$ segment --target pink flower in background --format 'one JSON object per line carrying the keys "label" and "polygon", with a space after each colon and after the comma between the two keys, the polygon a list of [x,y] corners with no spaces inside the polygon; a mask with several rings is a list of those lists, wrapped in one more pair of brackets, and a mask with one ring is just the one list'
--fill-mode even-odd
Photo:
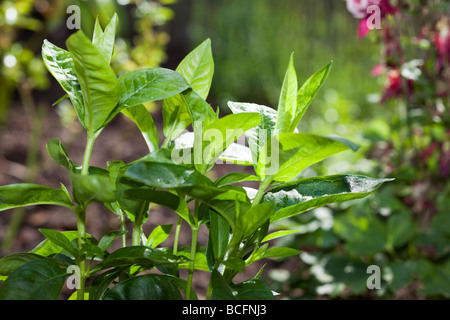
{"label": "pink flower in background", "polygon": [[361,20],[358,26],[358,37],[361,38],[367,35],[370,30],[368,24],[368,20],[371,14],[371,11],[367,12],[367,10],[370,6],[375,5],[380,8],[380,19],[384,18],[387,14],[393,14],[396,12],[396,8],[390,5],[389,0],[346,0],[347,10],[356,18]]}
{"label": "pink flower in background", "polygon": [[434,34],[433,41],[435,47],[438,55],[438,68],[442,67],[446,60],[450,63],[450,32],[447,28],[443,28],[440,32],[437,32]]}

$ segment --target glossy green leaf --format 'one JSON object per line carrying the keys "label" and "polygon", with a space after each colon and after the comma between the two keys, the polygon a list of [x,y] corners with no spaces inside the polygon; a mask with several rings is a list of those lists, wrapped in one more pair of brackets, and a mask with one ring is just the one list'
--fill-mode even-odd
{"label": "glossy green leaf", "polygon": [[[53,255],[64,252],[62,247],[52,242],[47,239],[46,239],[41,242],[33,249],[29,252],[32,253],[37,254],[41,256],[47,257]],[[78,238],[78,232],[76,231],[62,231],[61,233],[70,241],[72,242],[74,240]],[[87,238],[91,241],[93,240],[92,236],[88,234],[87,233]]]}
{"label": "glossy green leaf", "polygon": [[107,124],[107,120],[119,101],[119,83],[116,76],[109,63],[99,51],[84,34],[81,30],[73,34],[67,39],[66,44],[72,57],[82,92],[85,108],[85,128],[92,134],[103,128]]}
{"label": "glossy green leaf", "polygon": [[382,183],[393,180],[391,179],[376,179],[368,177],[356,175],[331,175],[333,176],[314,177],[301,179],[277,186],[268,190],[263,197],[263,202],[272,202],[276,204],[276,211],[270,220],[272,222],[291,217],[311,209],[323,206],[334,202],[358,199],[365,197],[380,187]]}
{"label": "glossy green leaf", "polygon": [[[239,165],[250,166],[254,164],[253,161],[251,152],[250,148],[244,145],[237,143],[231,143],[219,157],[219,160],[227,164],[231,163]],[[222,162],[217,162],[220,163]]]}
{"label": "glossy green leaf", "polygon": [[75,166],[71,159],[70,159],[66,150],[59,139],[57,138],[52,138],[46,145],[47,150],[52,159],[63,167],[71,172],[75,171]]}
{"label": "glossy green leaf", "polygon": [[295,120],[297,109],[297,95],[298,85],[296,72],[295,70],[293,58],[294,54],[292,52],[290,59],[288,67],[286,71],[282,86],[278,104],[277,113],[277,117],[275,127],[275,129],[278,134],[288,132],[292,132],[295,128],[296,122],[293,126],[293,121]]}
{"label": "glossy green leaf", "polygon": [[108,291],[111,284],[116,281],[117,278],[124,278],[128,277],[127,266],[122,268],[116,268],[105,271],[95,276],[89,288],[89,300],[102,300],[106,292]]}
{"label": "glossy green leaf", "polygon": [[221,274],[216,271],[212,271],[211,277],[213,294],[213,300],[273,300],[274,298],[273,294],[269,287],[260,280],[256,279],[250,279],[241,283],[237,284],[233,284],[229,285],[224,279]]}
{"label": "glossy green leaf", "polygon": [[146,199],[128,198],[123,197],[125,192],[130,189],[139,187],[140,185],[130,180],[123,177],[123,172],[127,167],[123,161],[114,161],[108,163],[108,166],[110,182],[116,196],[116,202],[107,204],[105,205],[112,211],[119,215],[126,214],[133,223],[140,220],[141,223],[145,222],[148,218],[148,213],[149,203]]}
{"label": "glossy green leaf", "polygon": [[[209,271],[206,255],[206,248],[204,247],[197,246],[196,250],[194,266],[195,270],[208,271]],[[191,247],[189,246],[185,246],[178,249],[178,256],[182,256],[186,258],[186,262],[181,263],[178,265],[180,269],[189,269],[189,260],[191,260]]]}
{"label": "glossy green leaf", "polygon": [[202,140],[202,150],[203,160],[199,165],[198,171],[204,172],[209,168],[211,164],[214,164],[227,148],[246,131],[258,125],[260,118],[259,114],[251,113],[240,113],[238,114],[231,114],[214,121],[204,128]]}
{"label": "glossy green leaf", "polygon": [[115,231],[112,231],[104,235],[101,239],[98,244],[98,248],[103,251],[106,251],[113,243],[115,239],[127,233],[127,230],[119,230]]}
{"label": "glossy green leaf", "polygon": [[178,287],[173,281],[171,276],[165,275],[148,274],[144,275],[138,276],[120,282],[107,292],[102,300],[181,300],[182,298]]}
{"label": "glossy green leaf", "polygon": [[62,248],[68,252],[72,254],[73,258],[77,256],[77,251],[74,247],[71,242],[72,241],[68,239],[64,233],[56,231],[57,230],[45,229],[42,228],[38,230],[48,239],[48,240],[52,242],[56,245]]}
{"label": "glossy green leaf", "polygon": [[231,229],[229,223],[219,214],[212,210],[209,212],[210,217],[210,221],[209,226],[210,235],[209,239],[211,243],[207,244],[212,246],[214,257],[216,260],[222,257],[225,253],[227,249],[229,241],[230,233]]}
{"label": "glossy green leaf", "polygon": [[266,235],[263,239],[262,242],[265,242],[289,235],[300,232],[302,230],[280,230],[282,231],[277,231]]}
{"label": "glossy green leaf", "polygon": [[299,250],[287,247],[272,247],[274,248],[270,248],[263,253],[265,254],[262,254],[261,259],[266,258],[283,258],[292,256],[297,255],[301,253]]}
{"label": "glossy green leaf", "polygon": [[54,205],[67,207],[73,210],[74,208],[71,200],[66,191],[29,183],[20,183],[18,184],[13,184],[4,186],[0,186],[0,211],[6,210],[19,207],[38,205]]}
{"label": "glossy green leaf", "polygon": [[136,124],[140,131],[148,147],[150,153],[159,148],[159,141],[158,130],[154,122],[153,118],[147,109],[141,104],[134,106],[121,110],[122,113],[129,118]]}
{"label": "glossy green leaf", "polygon": [[214,64],[211,47],[211,39],[206,39],[186,56],[180,63],[176,70],[178,72],[183,76],[192,88],[201,98],[206,99],[208,95],[211,85],[214,72]]}
{"label": "glossy green leaf", "polygon": [[125,190],[122,194],[123,198],[126,199],[143,200],[160,205],[164,206],[174,211],[191,225],[194,225],[194,221],[190,213],[188,205],[184,199],[172,193],[165,191],[160,191],[154,190],[147,188],[132,188]]}
{"label": "glossy green leaf", "polygon": [[249,208],[250,202],[244,189],[236,187],[227,187],[217,188],[211,180],[197,171],[186,166],[170,164],[171,163],[160,163],[148,161],[142,161],[132,164],[125,172],[125,176],[130,179],[150,187],[174,189],[178,190],[192,197],[201,201],[211,207],[223,216],[234,229],[235,215],[237,210],[245,210]]}
{"label": "glossy green leaf", "polygon": [[258,164],[259,155],[263,147],[266,143],[271,141],[271,138],[274,133],[277,117],[277,111],[266,106],[251,103],[233,102],[229,101],[228,105],[230,109],[234,114],[248,112],[256,113],[260,115],[260,121],[257,126],[245,132],[249,147],[250,148],[254,165]]}
{"label": "glossy green leaf", "polygon": [[195,122],[199,122],[204,127],[208,126],[212,121],[217,120],[217,115],[209,104],[191,88],[189,88],[181,93],[181,97],[186,104],[187,105],[191,120],[194,126],[194,133],[195,131]]}
{"label": "glossy green leaf", "polygon": [[50,259],[37,259],[29,262],[19,267],[12,273],[10,275],[4,283],[0,292],[0,300],[54,300],[58,299],[65,281],[66,273],[65,269],[61,267],[58,263]]}
{"label": "glossy green leaf", "polygon": [[93,202],[107,203],[116,201],[115,189],[113,185],[112,185],[108,176],[96,174],[82,175],[83,174],[71,173],[71,181],[74,191],[74,197],[78,204],[82,204],[80,203],[87,204]]}
{"label": "glossy green leaf", "polygon": [[8,255],[0,259],[0,275],[4,276],[8,276],[14,271],[21,266],[31,261],[44,258],[40,255],[32,253],[30,253],[22,252],[24,253],[16,253]]}
{"label": "glossy green leaf", "polygon": [[116,30],[118,23],[118,17],[116,12],[113,17],[109,22],[103,31],[100,25],[98,17],[95,22],[92,42],[103,56],[108,63],[110,62],[114,49]]}
{"label": "glossy green leaf", "polygon": [[124,108],[132,107],[147,102],[161,100],[168,98],[189,88],[189,86],[182,76],[178,73],[172,70],[164,68],[157,67],[155,68],[144,68],[129,72],[123,75],[119,78],[120,88],[120,94],[119,111]]}
{"label": "glossy green leaf", "polygon": [[43,61],[48,70],[58,82],[71,100],[79,120],[82,125],[86,128],[86,116],[83,97],[72,57],[69,52],[56,46],[45,39],[42,48],[42,53]]}
{"label": "glossy green leaf", "polygon": [[170,232],[172,228],[171,224],[167,225],[160,225],[153,229],[153,230],[149,236],[148,235],[146,246],[149,246],[154,248],[161,244],[163,242],[170,236]]}
{"label": "glossy green leaf", "polygon": [[327,78],[332,66],[332,62],[331,62],[325,66],[318,71],[305,81],[298,91],[297,96],[297,108],[296,115],[294,120],[291,124],[291,128],[290,132],[293,132],[295,128],[302,118],[304,114],[319,90]]}
{"label": "glossy green leaf", "polygon": [[[184,78],[196,93],[204,100],[207,98],[211,84],[214,70],[214,65],[211,48],[211,39],[207,39],[198,46],[182,60],[176,69]],[[180,95],[176,95],[164,100],[162,112],[163,116],[163,130],[164,134],[169,141],[175,139],[191,122],[190,114],[188,107],[183,99]]]}
{"label": "glossy green leaf", "polygon": [[235,257],[231,257],[224,261],[223,260],[223,265],[224,265],[229,269],[238,272],[242,272],[243,270],[246,266],[245,261],[239,258]]}
{"label": "glossy green leaf", "polygon": [[251,235],[268,220],[273,213],[274,212],[275,204],[271,203],[260,203],[256,205],[243,212],[240,212],[237,216],[235,225],[236,225],[233,236],[233,241],[239,241]]}
{"label": "glossy green leaf", "polygon": [[247,181],[259,181],[258,177],[254,176],[255,175],[239,172],[231,172],[221,177],[214,182],[218,188],[219,187],[240,182]]}
{"label": "glossy green leaf", "polygon": [[147,186],[161,188],[178,188],[189,187],[199,185],[213,185],[213,182],[197,171],[185,166],[166,163],[161,163],[149,161],[141,161],[133,164],[134,165],[129,166],[125,173],[125,176],[132,180],[145,184]]}
{"label": "glossy green leaf", "polygon": [[172,265],[181,263],[185,261],[185,257],[176,256],[164,250],[152,248],[147,246],[131,246],[127,247],[121,248],[113,252],[104,259],[102,263],[92,269],[96,271],[113,267],[130,266],[135,264],[141,266],[150,268],[157,265]]}
{"label": "glossy green leaf", "polygon": [[273,137],[271,144],[271,151],[267,150],[268,143],[262,149],[256,170],[257,175],[262,179],[269,176],[275,181],[287,182],[293,179],[302,171],[311,165],[323,160],[332,155],[348,149],[347,145],[330,138],[312,134],[302,133],[284,133]]}

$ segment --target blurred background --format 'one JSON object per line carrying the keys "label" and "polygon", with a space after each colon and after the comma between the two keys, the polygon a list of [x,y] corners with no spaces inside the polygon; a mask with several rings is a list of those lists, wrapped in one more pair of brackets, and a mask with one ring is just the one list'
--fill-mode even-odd
{"label": "blurred background", "polygon": [[[69,185],[67,173],[51,160],[45,150],[45,143],[53,137],[60,138],[74,162],[81,163],[85,138],[72,107],[67,99],[52,106],[64,93],[42,64],[40,49],[44,38],[65,49],[65,39],[74,31],[67,28],[68,6],[75,4],[81,8],[81,28],[91,37],[96,16],[104,26],[116,11],[119,17],[119,27],[112,64],[118,75],[138,68],[159,66],[175,69],[184,56],[205,39],[211,38],[215,67],[214,77],[208,102],[224,114],[229,113],[225,103],[230,100],[262,104],[276,108],[285,71],[292,51],[300,84],[329,61],[334,60],[331,74],[299,125],[299,130],[319,134],[337,134],[362,145],[358,151],[342,153],[312,167],[302,174],[308,176],[348,173],[396,179],[365,199],[323,207],[280,222],[275,228],[302,229],[300,233],[283,238],[281,245],[294,247],[304,251],[299,256],[282,261],[270,260],[262,277],[282,299],[450,299],[450,161],[450,2],[443,0],[320,0],[240,0],[95,0],[88,1],[42,0],[3,0],[0,4],[0,185],[22,182],[33,182],[59,188],[59,181]],[[40,206],[0,213],[0,256],[31,249],[44,239],[36,228],[74,230],[76,218],[64,209]],[[103,167],[112,160],[132,161],[146,154],[146,147],[135,125],[118,116],[97,139],[91,164]],[[120,226],[118,217],[93,203],[87,218],[87,231],[95,237]],[[158,224],[176,223],[176,216],[156,207],[145,226],[149,231]],[[381,29],[367,29],[369,15],[366,11],[368,4],[377,4],[381,10]],[[375,264],[381,269],[381,289],[367,288],[367,267]],[[160,104],[149,106],[158,127],[162,127]],[[205,281],[199,278],[197,286],[202,287]]]}

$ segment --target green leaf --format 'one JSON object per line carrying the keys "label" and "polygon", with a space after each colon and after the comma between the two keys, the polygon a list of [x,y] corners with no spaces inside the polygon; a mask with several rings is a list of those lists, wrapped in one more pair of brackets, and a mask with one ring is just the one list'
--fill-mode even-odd
{"label": "green leaf", "polygon": [[264,252],[260,258],[260,259],[267,258],[281,258],[288,257],[300,254],[301,252],[299,250],[287,247],[275,247],[269,249]]}
{"label": "green leaf", "polygon": [[302,231],[300,230],[280,230],[282,231],[277,231],[269,234],[264,237],[262,241],[262,242],[266,242],[272,240],[289,235]]}
{"label": "green leaf", "polygon": [[180,191],[196,199],[200,200],[218,212],[225,218],[232,228],[234,228],[235,212],[241,210],[243,211],[249,208],[250,202],[244,188],[226,186],[228,187],[217,188],[211,180],[196,170],[186,166],[167,163],[161,163],[149,161],[140,161],[131,165],[125,172],[125,176],[130,179],[150,187],[172,189]]}
{"label": "green leaf", "polygon": [[94,174],[84,175],[75,173],[71,173],[71,181],[74,191],[74,197],[78,204],[88,204],[92,202],[108,203],[116,201],[115,188],[111,183],[109,177],[104,175]]}
{"label": "green leaf", "polygon": [[233,284],[229,285],[218,271],[213,271],[211,275],[212,288],[213,292],[213,299],[216,300],[273,300],[274,298],[273,294],[269,287],[260,280],[256,279],[251,279],[246,281],[239,284]]}
{"label": "green leaf", "polygon": [[293,56],[294,55],[292,52],[289,63],[283,82],[278,104],[277,113],[277,121],[276,119],[275,129],[278,134],[288,132],[293,132],[295,128],[296,124],[292,124],[296,116],[297,108],[297,94],[298,86],[297,77],[294,65]]}
{"label": "green leaf", "polygon": [[8,255],[0,259],[0,275],[4,276],[8,276],[14,271],[21,266],[31,261],[44,258],[42,256],[37,254],[31,253],[16,253],[14,254]]}
{"label": "green leaf", "polygon": [[140,131],[148,147],[150,153],[159,148],[159,141],[158,130],[151,115],[147,109],[141,104],[121,110],[122,113],[129,118],[136,124]]}
{"label": "green leaf", "polygon": [[[38,244],[35,248],[30,251],[30,253],[38,254],[38,255],[46,257],[57,254],[62,252],[63,250],[61,246],[55,244],[47,239],[45,239],[45,240]],[[60,232],[70,241],[72,241],[78,238],[78,232],[76,231],[62,231],[64,232]],[[91,235],[88,234],[87,237],[89,240],[93,239]]]}
{"label": "green leaf", "polygon": [[72,254],[73,257],[77,257],[78,254],[76,249],[74,247],[69,239],[61,232],[55,231],[57,230],[46,229],[40,228],[39,231],[49,240],[58,246],[62,248],[68,252]]}
{"label": "green leaf", "polygon": [[382,183],[393,180],[391,179],[376,179],[368,177],[356,175],[334,175],[329,176],[306,178],[280,185],[268,190],[263,197],[263,202],[272,202],[276,204],[276,211],[270,220],[272,222],[291,217],[306,211],[332,203],[340,201],[346,201],[365,197],[380,187]]}
{"label": "green leaf", "polygon": [[29,262],[16,269],[7,279],[4,283],[0,292],[0,300],[55,300],[59,298],[60,293],[65,281],[66,271],[56,262],[50,259],[37,259]]}
{"label": "green leaf", "polygon": [[92,42],[94,46],[96,46],[99,51],[103,56],[108,63],[110,63],[114,48],[115,40],[116,29],[118,24],[118,17],[116,12],[113,17],[107,25],[104,31],[102,29],[99,22],[98,17],[96,18]]}
{"label": "green leaf", "polygon": [[211,39],[206,39],[186,56],[180,63],[176,70],[178,72],[183,76],[192,88],[201,98],[206,99],[208,95],[211,85],[214,72],[214,64],[211,47]]}
{"label": "green leaf", "polygon": [[[194,266],[195,270],[205,271],[209,271],[206,255],[206,248],[204,247],[197,246],[196,250]],[[189,246],[185,246],[178,249],[178,255],[181,256],[185,257],[187,261],[179,264],[179,268],[182,269],[189,269],[189,260],[191,260],[191,247]]]}
{"label": "green leaf", "polygon": [[[291,180],[297,176],[303,170],[311,165],[323,160],[332,155],[348,149],[347,145],[330,138],[312,134],[302,133],[284,133],[273,137],[271,144],[266,144],[261,151],[260,156],[256,170],[257,175],[263,180],[269,175],[275,181],[279,181],[286,182]],[[267,146],[271,146],[271,151],[268,150]]]}
{"label": "green leaf", "polygon": [[271,143],[271,138],[274,133],[277,117],[277,111],[266,106],[251,103],[233,102],[229,101],[228,105],[230,109],[234,114],[248,112],[258,113],[260,116],[260,121],[257,126],[245,132],[249,147],[251,151],[254,167],[258,162],[259,156],[262,148],[267,142]]}
{"label": "green leaf", "polygon": [[53,138],[47,143],[46,147],[48,152],[52,159],[63,167],[71,172],[75,171],[75,166],[74,164],[69,157],[67,152],[61,142],[58,138]]}
{"label": "green leaf", "polygon": [[229,269],[239,272],[241,272],[245,267],[246,266],[244,260],[241,259],[236,257],[231,257],[224,261],[223,260],[223,264]]}
{"label": "green leaf", "polygon": [[291,128],[290,132],[293,132],[295,128],[302,118],[304,114],[319,90],[327,78],[332,66],[332,62],[331,62],[325,66],[314,74],[302,85],[298,91],[297,96],[297,106],[296,115],[294,120],[291,124]]}
{"label": "green leaf", "polygon": [[97,266],[93,268],[92,273],[101,270],[113,267],[130,266],[135,264],[143,267],[150,268],[159,265],[172,265],[181,263],[185,261],[185,257],[176,256],[162,249],[156,249],[146,246],[130,246],[128,247],[120,248],[109,255]]}
{"label": "green leaf", "polygon": [[174,281],[171,276],[165,275],[148,274],[144,275],[138,276],[120,282],[107,292],[102,300],[181,300],[182,298],[177,285]]}
{"label": "green leaf", "polygon": [[254,164],[253,161],[250,148],[244,145],[237,143],[231,143],[219,157],[219,159],[225,163],[229,163],[248,166]]}
{"label": "green leaf", "polygon": [[207,245],[212,245],[213,253],[216,260],[222,257],[225,253],[228,247],[229,240],[230,234],[230,226],[228,222],[219,214],[212,210],[210,212],[210,225],[209,223],[210,237],[209,236],[210,243]]}
{"label": "green leaf", "polygon": [[148,188],[132,188],[123,192],[122,195],[124,199],[128,199],[143,200],[161,205],[173,210],[174,211],[191,225],[195,225],[193,218],[190,213],[189,208],[186,201],[182,198],[170,192],[153,190]]}
{"label": "green leaf", "polygon": [[[190,115],[191,121],[193,123],[198,121],[205,127],[209,125],[213,121],[217,119],[217,114],[213,110],[211,106],[191,88],[189,88],[181,93],[181,97],[186,104]],[[194,125],[194,133],[195,131],[195,123]]]}
{"label": "green leaf", "polygon": [[[210,88],[214,71],[214,66],[211,48],[211,39],[207,39],[197,47],[184,58],[177,67],[176,71],[180,73],[196,93],[203,99],[207,98]],[[180,95],[176,95],[163,101],[163,130],[164,134],[169,141],[174,139],[191,123],[191,119],[188,107],[183,99]]]}
{"label": "green leaf", "polygon": [[237,172],[231,172],[221,177],[214,182],[218,188],[219,187],[220,187],[231,184],[246,181],[259,181],[258,177],[254,176],[255,175],[245,173]]}
{"label": "green leaf", "polygon": [[169,69],[157,67],[158,68],[144,68],[129,72],[123,75],[119,78],[120,90],[120,94],[119,111],[124,108],[132,107],[147,102],[161,100],[168,98],[189,88],[189,86],[182,76],[178,73]]}
{"label": "green leaf", "polygon": [[86,117],[83,97],[72,57],[69,52],[56,46],[45,39],[42,48],[42,55],[44,64],[48,70],[59,83],[70,99],[74,107],[80,123],[86,128]]}
{"label": "green leaf", "polygon": [[65,191],[30,183],[21,183],[19,184],[13,184],[4,186],[0,186],[0,211],[6,210],[19,207],[38,205],[54,205],[63,206],[68,208],[74,210],[72,202]]}
{"label": "green leaf", "polygon": [[199,172],[195,170],[185,166],[166,163],[161,163],[149,161],[141,161],[133,164],[125,171],[125,176],[130,179],[144,184],[147,186],[160,188],[164,189],[188,187],[200,185],[209,185],[213,186],[213,182]]}
{"label": "green leaf", "polygon": [[100,250],[105,251],[112,245],[114,240],[119,237],[127,233],[127,230],[120,230],[116,231],[112,231],[104,235],[101,239],[98,244],[98,248],[100,248]]}
{"label": "green leaf", "polygon": [[153,229],[153,230],[149,236],[148,235],[146,246],[149,246],[154,248],[156,247],[163,242],[170,236],[170,232],[172,228],[172,224],[168,224],[170,225],[160,225]]}
{"label": "green leaf", "polygon": [[[237,217],[235,225],[236,225],[235,230],[233,237],[234,241],[238,240],[239,241],[251,235],[261,226],[267,221],[274,212],[275,204],[271,203],[260,203],[243,212],[240,212]],[[237,238],[234,237],[237,236]]]}
{"label": "green leaf", "polygon": [[73,34],[67,39],[66,44],[72,57],[81,88],[85,107],[85,128],[92,134],[105,127],[110,116],[119,101],[119,83],[116,76],[109,63],[99,51],[84,34],[81,30]]}
{"label": "green leaf", "polygon": [[211,123],[204,128],[202,140],[202,150],[203,160],[199,165],[199,171],[204,172],[213,164],[214,164],[227,148],[246,131],[258,125],[260,118],[259,114],[251,113],[240,113],[238,114],[231,114],[226,116]]}

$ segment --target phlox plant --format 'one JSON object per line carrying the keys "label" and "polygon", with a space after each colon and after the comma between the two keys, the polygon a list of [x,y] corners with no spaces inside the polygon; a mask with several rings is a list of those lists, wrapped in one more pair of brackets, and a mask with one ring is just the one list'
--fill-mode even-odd
{"label": "phlox plant", "polygon": [[[37,205],[55,205],[71,209],[76,216],[77,228],[73,231],[40,230],[46,239],[29,252],[11,254],[0,259],[1,290],[0,299],[58,299],[67,280],[74,281],[77,289],[70,298],[82,300],[197,299],[197,293],[192,289],[193,275],[196,270],[208,271],[211,277],[205,299],[274,299],[274,294],[260,278],[261,272],[240,284],[233,281],[244,268],[261,259],[287,257],[299,254],[298,248],[269,247],[269,241],[291,234],[297,230],[281,230],[269,232],[271,224],[327,204],[366,197],[387,180],[349,174],[304,178],[297,178],[305,168],[341,151],[358,148],[355,144],[343,138],[298,132],[297,125],[329,73],[332,63],[328,64],[315,73],[299,88],[292,55],[285,75],[277,109],[251,103],[228,102],[232,113],[221,117],[206,101],[212,82],[214,65],[210,39],[205,40],[184,58],[175,70],[163,68],[142,68],[117,77],[110,65],[118,19],[116,14],[104,29],[96,22],[91,40],[81,31],[74,32],[66,41],[67,51],[45,40],[42,47],[42,58],[48,70],[59,83],[73,106],[87,137],[82,164],[73,163],[59,138],[54,138],[47,143],[47,151],[52,159],[67,170],[70,180],[70,189],[62,184],[60,189],[28,183],[0,186],[0,210]],[[130,163],[119,160],[108,162],[104,168],[90,166],[90,158],[97,138],[112,119],[122,113],[137,125],[149,149],[149,154]],[[125,236],[127,229],[114,230],[98,240],[86,232],[86,218],[90,203],[100,203],[117,215],[132,222],[132,243],[111,251],[114,240]],[[144,234],[142,226],[149,218],[149,204],[164,206],[177,215],[177,225],[158,225],[149,235]],[[231,172],[212,181],[207,174],[219,161],[253,167],[254,174]],[[164,137],[162,144],[152,117],[143,104],[152,101],[162,101],[163,129]],[[191,246],[179,247],[180,228],[184,222],[191,230]],[[198,245],[198,232],[201,225],[206,225],[209,239],[205,248]],[[173,231],[174,240],[172,248],[162,245]],[[240,186],[245,181],[258,182],[258,189]],[[186,279],[180,276],[180,269],[188,269]],[[245,137],[248,145],[236,143],[240,137]],[[71,273],[67,270],[76,270],[76,279]],[[185,132],[190,125],[193,132]]]}

